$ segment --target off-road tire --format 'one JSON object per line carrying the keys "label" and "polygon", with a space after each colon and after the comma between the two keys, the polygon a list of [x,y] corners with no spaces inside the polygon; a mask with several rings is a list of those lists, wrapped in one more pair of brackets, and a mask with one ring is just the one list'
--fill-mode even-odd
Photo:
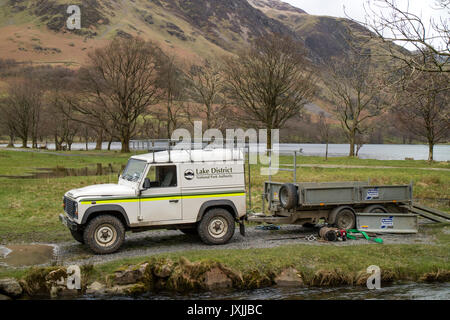
{"label": "off-road tire", "polygon": [[287,210],[296,208],[298,204],[298,198],[297,189],[294,184],[288,183],[287,183],[282,185],[279,191],[279,200],[282,207]]}
{"label": "off-road tire", "polygon": [[196,227],[192,228],[180,229],[178,230],[180,231],[186,235],[198,235],[198,232]]}
{"label": "off-road tire", "polygon": [[[116,217],[109,215],[101,215],[91,220],[88,224],[84,232],[84,240],[86,245],[94,252],[98,254],[109,254],[119,250],[125,239],[125,229],[122,222]],[[110,241],[106,240],[110,239]]]}
{"label": "off-road tire", "polygon": [[225,209],[221,208],[214,208],[207,211],[202,218],[197,228],[198,234],[203,242],[210,245],[219,245],[227,243],[233,236],[235,231],[235,222],[233,217],[231,213]]}
{"label": "off-road tire", "polygon": [[84,233],[83,231],[75,230],[70,230],[70,232],[73,238],[80,243],[83,244],[85,243],[84,238]]}
{"label": "off-road tire", "polygon": [[356,217],[353,211],[347,208],[344,208],[336,214],[335,222],[334,224],[337,228],[342,229],[354,229],[356,225]]}

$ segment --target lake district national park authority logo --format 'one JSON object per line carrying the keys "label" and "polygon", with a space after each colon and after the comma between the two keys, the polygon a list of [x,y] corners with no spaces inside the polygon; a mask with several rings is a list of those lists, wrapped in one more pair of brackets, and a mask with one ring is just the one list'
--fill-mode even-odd
{"label": "lake district national park authority logo", "polygon": [[184,175],[185,179],[190,180],[192,180],[194,177],[194,171],[190,169],[187,169],[184,173]]}
{"label": "lake district national park authority logo", "polygon": [[197,179],[205,179],[226,178],[231,178],[232,176],[232,168],[230,167],[224,167],[220,168],[218,167],[215,167],[211,168],[205,168],[195,169],[195,173],[193,169],[188,169],[184,172],[184,176],[186,180],[191,180],[195,177],[197,177]]}

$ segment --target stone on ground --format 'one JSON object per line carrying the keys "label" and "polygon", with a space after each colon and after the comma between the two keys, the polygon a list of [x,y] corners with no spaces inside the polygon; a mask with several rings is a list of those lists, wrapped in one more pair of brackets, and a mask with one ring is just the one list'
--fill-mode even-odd
{"label": "stone on ground", "polygon": [[21,295],[23,290],[21,286],[18,281],[12,278],[6,278],[4,279],[0,279],[0,293],[4,294],[11,297],[17,297]]}

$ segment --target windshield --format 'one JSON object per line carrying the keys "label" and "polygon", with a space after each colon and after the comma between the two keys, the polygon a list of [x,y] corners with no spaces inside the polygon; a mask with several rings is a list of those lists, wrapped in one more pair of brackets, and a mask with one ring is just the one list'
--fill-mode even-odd
{"label": "windshield", "polygon": [[142,176],[144,172],[147,163],[145,161],[133,159],[130,159],[128,162],[126,167],[121,176],[121,178],[132,182],[137,182]]}

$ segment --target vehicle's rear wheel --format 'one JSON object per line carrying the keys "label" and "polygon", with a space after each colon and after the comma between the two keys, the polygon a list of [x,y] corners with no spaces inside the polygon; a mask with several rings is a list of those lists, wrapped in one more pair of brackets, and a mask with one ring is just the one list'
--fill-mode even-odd
{"label": "vehicle's rear wheel", "polygon": [[84,234],[84,240],[91,250],[98,254],[108,254],[117,251],[123,243],[125,238],[125,229],[121,221],[115,217],[110,215],[101,215],[91,220],[86,227]]}
{"label": "vehicle's rear wheel", "polygon": [[198,235],[197,227],[196,229],[195,227],[193,228],[179,229],[181,232],[187,235]]}
{"label": "vehicle's rear wheel", "polygon": [[372,205],[365,208],[364,208],[363,212],[366,213],[386,213],[388,212],[386,208],[384,206],[380,205]]}
{"label": "vehicle's rear wheel", "polygon": [[84,235],[83,231],[78,231],[80,230],[74,231],[76,230],[70,230],[71,233],[73,238],[80,243],[82,244],[86,243],[84,241]]}
{"label": "vehicle's rear wheel", "polygon": [[197,228],[198,233],[202,241],[207,244],[214,244],[218,245],[227,243],[231,239],[234,234],[235,230],[235,224],[234,219],[231,213],[225,209],[219,208],[215,208],[208,211],[203,217]]}
{"label": "vehicle's rear wheel", "polygon": [[336,223],[334,223],[337,228],[342,229],[352,229],[355,227],[356,223],[356,219],[355,215],[353,211],[347,208],[340,210],[336,215],[335,222]]}

